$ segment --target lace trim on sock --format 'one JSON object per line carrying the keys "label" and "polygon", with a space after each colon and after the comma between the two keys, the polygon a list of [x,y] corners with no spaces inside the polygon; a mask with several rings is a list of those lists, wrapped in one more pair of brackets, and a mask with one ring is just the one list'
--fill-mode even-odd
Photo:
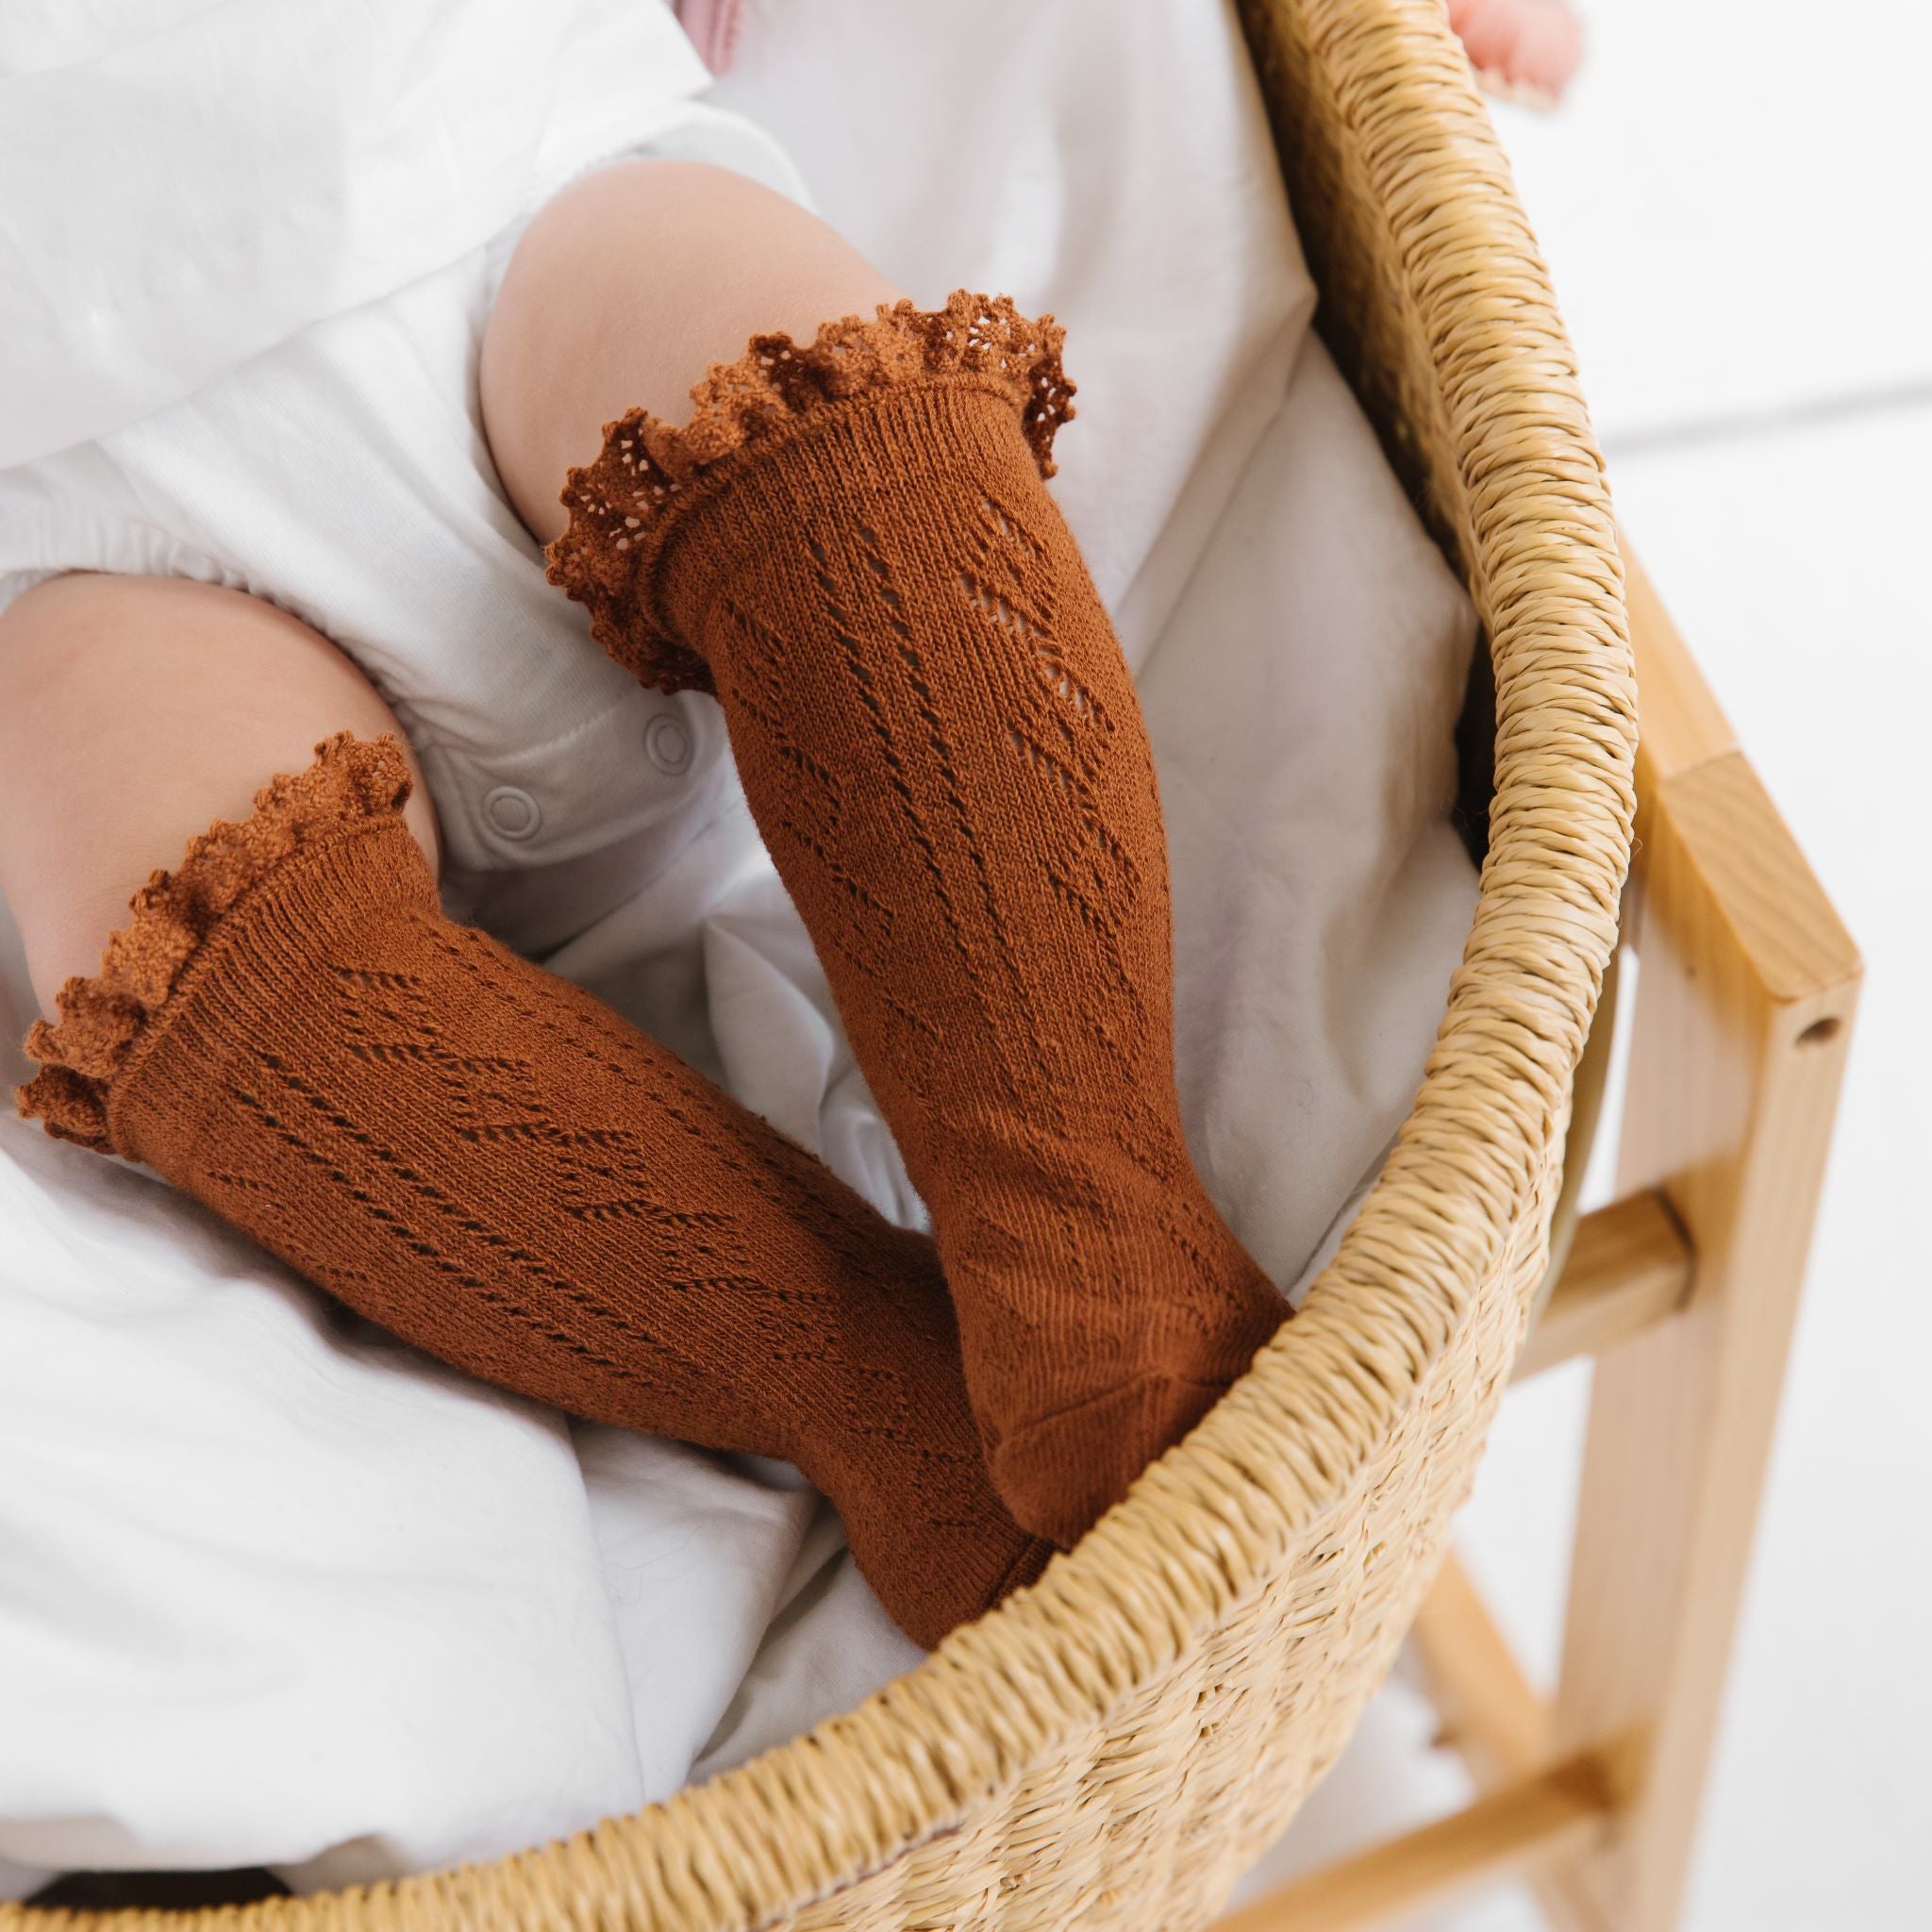
{"label": "lace trim on sock", "polygon": [[411,783],[401,750],[391,734],[368,742],[344,732],[317,744],[315,762],[298,774],[278,775],[256,795],[252,815],[243,822],[218,821],[192,842],[175,871],[157,871],[130,901],[131,920],[108,940],[96,975],[70,977],[58,995],[58,1023],[36,1022],[25,1047],[41,1070],[16,1095],[21,1115],[40,1118],[49,1135],[111,1152],[107,1108],[108,1087],[199,948],[242,894],[294,850],[352,824],[393,817],[410,794]]}
{"label": "lace trim on sock", "polygon": [[694,408],[690,425],[676,429],[639,408],[606,426],[604,446],[592,464],[572,471],[560,500],[570,513],[569,526],[549,547],[548,579],[589,608],[595,641],[643,681],[664,691],[714,688],[703,658],[666,627],[650,601],[651,564],[664,538],[671,501],[687,483],[726,458],[788,432],[827,406],[872,391],[916,387],[941,377],[962,378],[1011,400],[1042,475],[1053,475],[1052,443],[1058,426],[1073,416],[1074,387],[1061,367],[1064,330],[1047,315],[1035,322],[1020,317],[1011,299],[958,291],[942,309],[921,311],[908,300],[880,308],[872,322],[854,316],[822,325],[814,341],[803,347],[784,333],[755,336],[736,363],[715,365],[691,392]]}

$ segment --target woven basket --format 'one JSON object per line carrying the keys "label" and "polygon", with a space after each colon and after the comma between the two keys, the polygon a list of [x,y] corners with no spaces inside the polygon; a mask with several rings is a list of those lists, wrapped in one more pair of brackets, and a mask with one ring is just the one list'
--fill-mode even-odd
{"label": "woven basket", "polygon": [[1242,14],[1332,347],[1473,595],[1491,645],[1497,724],[1489,848],[1473,931],[1413,1114],[1338,1257],[1241,1384],[1037,1586],[949,1640],[923,1667],[806,1738],[670,1802],[546,1849],[391,1886],[203,1914],[75,1915],[0,1907],[0,1932],[111,1924],[307,1932],[491,1927],[726,1932],[726,1928],[1189,1928],[1204,1924],[1344,1744],[1433,1575],[1541,1277],[1575,1067],[1614,940],[1631,829],[1634,706],[1617,552],[1598,459],[1543,269],[1440,0],[1243,0]]}

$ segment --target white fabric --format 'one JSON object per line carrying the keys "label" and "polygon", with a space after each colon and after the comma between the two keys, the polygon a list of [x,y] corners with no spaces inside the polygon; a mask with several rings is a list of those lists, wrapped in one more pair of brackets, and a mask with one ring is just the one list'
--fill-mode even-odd
{"label": "white fabric", "polygon": [[12,0],[0,16],[0,466],[48,453],[129,424],[317,321],[379,298],[488,241],[540,192],[616,147],[677,120],[708,77],[688,41],[660,8],[633,1],[386,0],[378,7],[243,0]]}
{"label": "white fabric", "polygon": [[[591,642],[580,614],[545,583],[540,551],[508,504],[489,460],[472,378],[488,302],[524,221],[561,175],[535,159],[495,197],[500,225],[375,301],[327,313],[185,396],[89,442],[0,471],[0,604],[53,571],[79,569],[192,577],[266,596],[330,635],[361,664],[407,727],[437,802],[453,898],[467,907],[498,891],[486,914],[516,944],[549,947],[646,881],[726,879],[755,844],[741,823],[720,824],[736,789],[714,706],[643,691]],[[804,192],[783,152],[743,117],[644,91],[634,108],[634,139],[596,120],[593,141],[532,129],[541,149],[579,157],[638,152],[695,156]],[[468,0],[438,9],[423,58],[437,62],[444,34],[463,51],[457,67],[515,67],[525,11]],[[355,257],[355,274],[408,242],[410,204],[401,205],[398,234],[383,230],[384,201],[356,180],[354,235],[315,238]],[[629,4],[621,16],[650,27],[629,58],[643,72],[670,42],[672,77],[688,90],[693,57],[657,6]],[[405,146],[426,174],[445,164],[443,127],[432,119]],[[351,42],[386,12],[340,1],[301,14],[341,20]],[[237,355],[256,339],[245,285],[227,293]],[[610,37],[605,7],[590,6],[578,36],[594,51]],[[533,108],[575,126],[538,68]],[[56,301],[78,274],[56,260],[37,277]],[[325,73],[358,103],[357,122],[378,115],[331,66]],[[573,72],[588,49],[571,41],[558,57]],[[227,5],[197,19],[266,11]],[[253,213],[270,229],[273,194]],[[0,158],[14,145],[0,121]]]}
{"label": "white fabric", "polygon": [[[914,1661],[844,1557],[836,1520],[785,1471],[559,1421],[455,1377],[349,1321],[164,1187],[0,1122],[0,1851],[18,1890],[63,1865],[274,1865],[306,1887],[491,1856],[637,1806],[789,1736]],[[615,142],[751,143],[746,120],[778,136],[828,216],[922,299],[958,284],[1003,289],[1067,322],[1082,417],[1062,438],[1059,493],[1141,672],[1174,851],[1182,1083],[1191,1140],[1239,1231],[1280,1280],[1300,1274],[1407,1107],[1474,901],[1472,871],[1446,826],[1455,718],[1473,621],[1307,324],[1311,304],[1237,34],[1219,9],[1103,0],[932,11],[878,0],[778,0],[755,11],[719,118],[619,131]],[[164,568],[264,590],[343,641],[382,683],[423,744],[468,903],[679,1048],[902,1218],[917,1210],[836,1025],[808,943],[751,833],[708,700],[655,701],[604,668],[504,505],[477,439],[466,376],[503,235],[378,302],[333,315],[112,436],[0,479],[0,569]],[[488,803],[505,786],[539,808],[534,835],[507,840]],[[28,1005],[15,960],[8,1039]]]}

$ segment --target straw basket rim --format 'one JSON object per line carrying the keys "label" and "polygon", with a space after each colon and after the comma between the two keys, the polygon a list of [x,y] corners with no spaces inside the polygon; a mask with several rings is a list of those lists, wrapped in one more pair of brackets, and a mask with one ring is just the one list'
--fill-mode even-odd
{"label": "straw basket rim", "polygon": [[[1472,587],[1491,641],[1497,688],[1496,785],[1477,908],[1425,1076],[1386,1166],[1332,1263],[1241,1384],[1039,1583],[946,1641],[921,1667],[805,1736],[657,1806],[546,1847],[394,1884],[231,1909],[208,1924],[308,1927],[538,1923],[747,1932],[842,1889],[958,1824],[966,1813],[1084,1737],[1253,1595],[1318,1512],[1341,1507],[1449,1339],[1474,1287],[1540,1235],[1538,1178],[1564,1127],[1572,1076],[1613,943],[1631,833],[1635,698],[1609,507],[1567,341],[1491,125],[1435,0],[1244,0],[1250,22],[1292,14],[1323,61],[1387,217],[1437,365],[1453,438]],[[0,1929],[73,1926],[78,1917],[0,1907]]]}

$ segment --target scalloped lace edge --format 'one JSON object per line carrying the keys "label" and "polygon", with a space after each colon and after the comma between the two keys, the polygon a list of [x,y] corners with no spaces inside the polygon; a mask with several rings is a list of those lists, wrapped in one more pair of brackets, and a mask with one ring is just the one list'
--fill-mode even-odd
{"label": "scalloped lace edge", "polygon": [[223,916],[259,880],[299,848],[358,823],[394,818],[411,792],[411,779],[393,735],[364,741],[343,731],[316,745],[314,761],[299,773],[278,775],[255,795],[253,813],[243,822],[218,821],[191,843],[175,871],[157,871],[130,901],[131,920],[108,939],[97,974],[70,978],[58,994],[58,1022],[38,1021],[27,1035],[25,1050],[41,1069],[16,1094],[20,1114],[40,1119],[50,1136],[111,1152],[107,1103],[112,1082]]}
{"label": "scalloped lace edge", "polygon": [[1010,399],[1043,477],[1055,474],[1052,447],[1057,430],[1073,416],[1074,388],[1061,364],[1064,331],[1048,314],[1034,322],[1021,316],[1010,298],[959,290],[938,310],[919,310],[909,299],[881,307],[870,322],[855,315],[825,323],[807,346],[781,333],[755,336],[736,362],[715,365],[692,391],[692,420],[679,429],[640,408],[605,426],[603,449],[590,465],[573,470],[559,500],[570,513],[568,526],[547,550],[549,580],[589,608],[593,638],[615,658],[659,690],[714,689],[704,658],[664,624],[651,597],[651,570],[684,487],[724,460],[790,434],[829,407],[864,394],[963,380]]}

